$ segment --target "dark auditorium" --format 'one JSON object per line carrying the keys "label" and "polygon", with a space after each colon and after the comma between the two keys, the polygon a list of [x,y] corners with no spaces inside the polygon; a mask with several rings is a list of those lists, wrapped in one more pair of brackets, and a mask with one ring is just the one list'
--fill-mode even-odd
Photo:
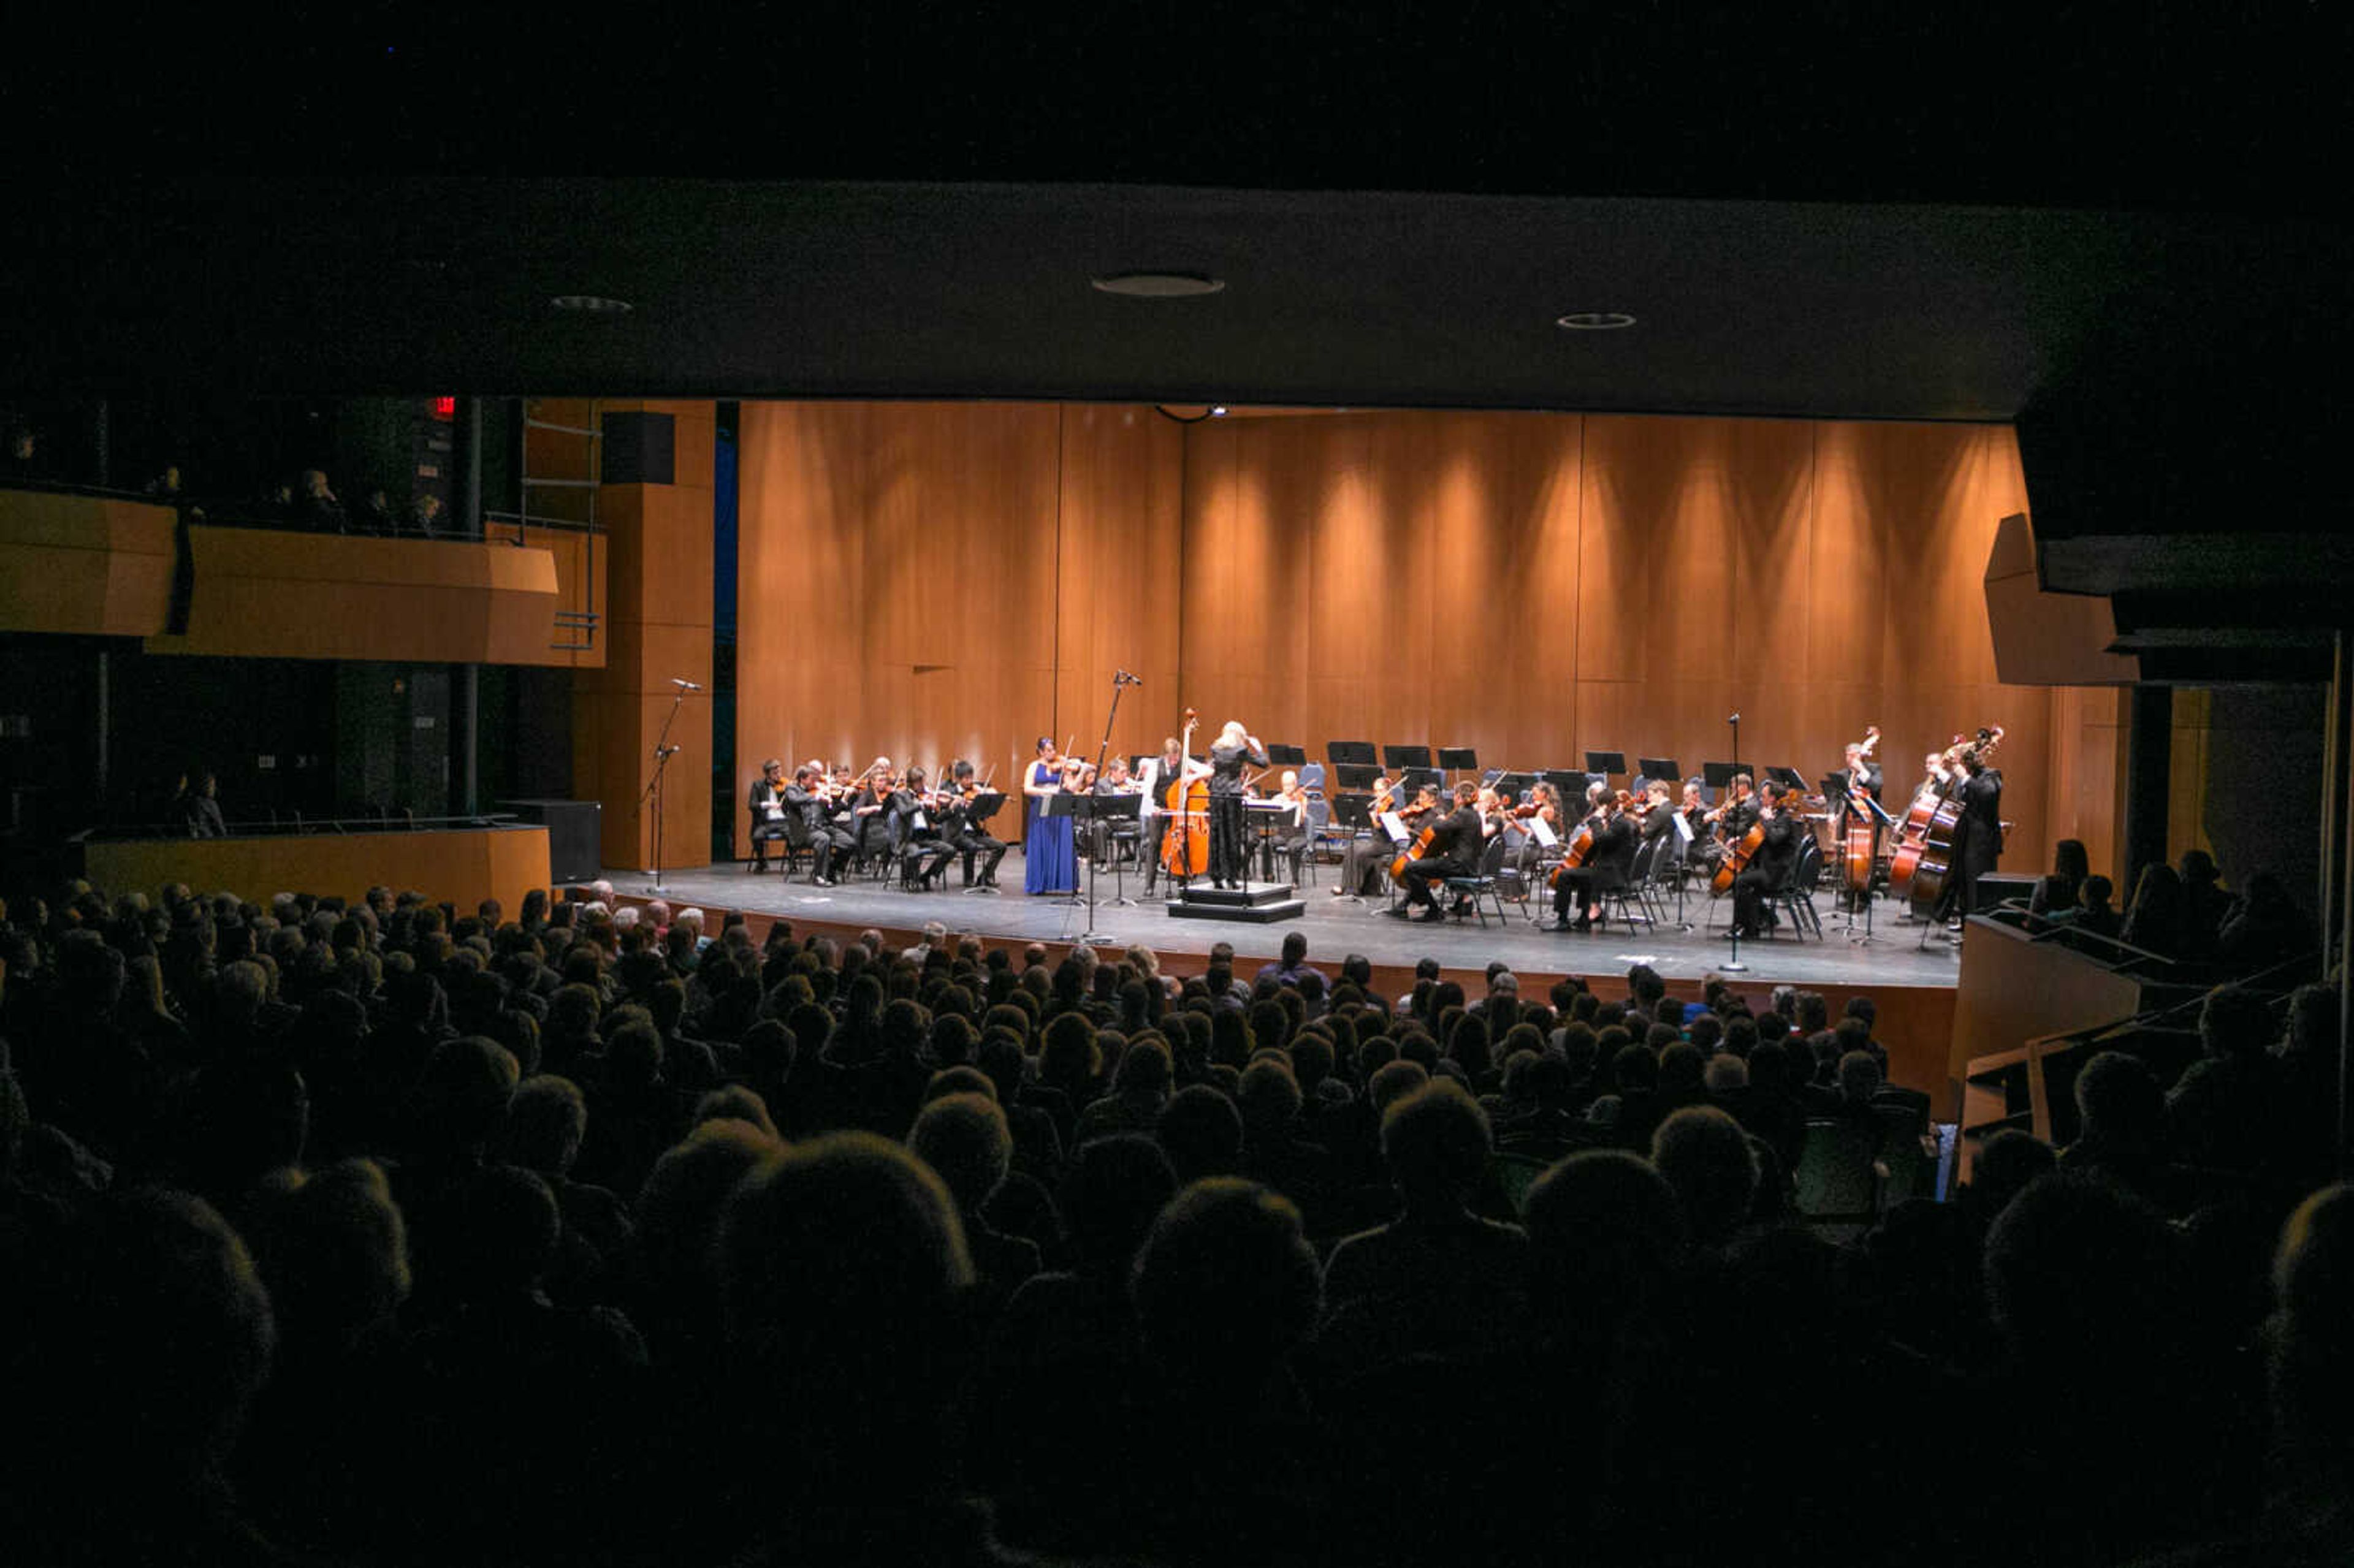
{"label": "dark auditorium", "polygon": [[16,39],[0,270],[0,1563],[89,1568],[1010,1567],[2226,1568],[2354,1563],[2354,530],[2327,522],[2354,334],[2343,187],[2354,15],[2327,7],[1859,13],[1658,6],[1233,6],[748,8],[535,22],[372,9],[276,35]]}

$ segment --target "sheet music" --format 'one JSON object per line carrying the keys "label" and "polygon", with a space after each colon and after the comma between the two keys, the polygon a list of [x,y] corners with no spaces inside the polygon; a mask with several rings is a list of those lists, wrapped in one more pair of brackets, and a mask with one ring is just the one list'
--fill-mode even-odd
{"label": "sheet music", "polygon": [[929,825],[925,812],[919,809],[911,817],[911,826],[913,831],[920,832],[928,830]]}
{"label": "sheet music", "polygon": [[1561,842],[1549,823],[1541,818],[1532,817],[1529,822],[1532,832],[1540,845],[1548,849],[1554,847]]}
{"label": "sheet music", "polygon": [[1694,832],[1688,819],[1681,812],[1676,812],[1671,819],[1673,826],[1681,840],[1688,844],[1694,839]]}
{"label": "sheet music", "polygon": [[1381,813],[1377,820],[1393,842],[1405,842],[1410,836],[1401,815],[1395,810]]}

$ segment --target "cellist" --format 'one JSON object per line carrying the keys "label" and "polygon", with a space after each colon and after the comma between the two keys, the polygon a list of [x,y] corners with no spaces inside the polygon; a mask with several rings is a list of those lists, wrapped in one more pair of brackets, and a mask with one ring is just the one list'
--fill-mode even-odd
{"label": "cellist", "polygon": [[[1593,840],[1581,864],[1564,865],[1555,874],[1553,930],[1589,930],[1600,894],[1622,891],[1627,887],[1638,842],[1635,822],[1634,798],[1624,790],[1600,803]],[[1573,905],[1580,911],[1574,924],[1568,916]]]}
{"label": "cellist", "polygon": [[1787,792],[1783,785],[1770,779],[1763,788],[1763,805],[1756,819],[1763,831],[1759,847],[1734,881],[1734,932],[1741,937],[1762,936],[1766,902],[1786,883],[1794,864],[1800,841],[1797,817],[1785,808]]}

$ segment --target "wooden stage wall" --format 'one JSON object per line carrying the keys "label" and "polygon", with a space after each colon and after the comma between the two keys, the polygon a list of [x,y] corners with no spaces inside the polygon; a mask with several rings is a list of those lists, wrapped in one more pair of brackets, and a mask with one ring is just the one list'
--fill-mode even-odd
{"label": "wooden stage wall", "polygon": [[739,802],[763,756],[921,761],[970,755],[1011,782],[1041,732],[1096,750],[1115,666],[1146,678],[1123,702],[1113,749],[1150,750],[1186,704],[1320,753],[1331,738],[1476,747],[1487,764],[1575,766],[1588,747],[1676,758],[1688,771],[1731,754],[1730,713],[1741,713],[1741,758],[1821,775],[1868,722],[1881,725],[1892,796],[1912,787],[1924,752],[1979,722],[2003,725],[2009,870],[2044,867],[2058,837],[2086,838],[2097,866],[2113,862],[2118,721],[2115,693],[1999,683],[1981,583],[1999,520],[2029,505],[2009,426],[1504,413],[1376,412],[1174,423],[1147,408],[1111,405],[746,403],[742,408],[737,683]]}

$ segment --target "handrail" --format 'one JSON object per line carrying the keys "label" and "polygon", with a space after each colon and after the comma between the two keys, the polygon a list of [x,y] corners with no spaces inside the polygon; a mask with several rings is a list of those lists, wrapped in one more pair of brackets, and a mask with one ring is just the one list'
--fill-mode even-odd
{"label": "handrail", "polygon": [[[212,837],[249,838],[303,836],[313,834],[410,831],[449,827],[495,828],[520,823],[517,812],[483,812],[480,813],[424,817],[405,815],[396,820],[382,815],[325,819],[304,819],[297,815],[290,821],[270,821],[226,823],[224,833]],[[175,824],[149,824],[95,829],[76,836],[84,842],[111,842],[176,839],[202,842]]]}

